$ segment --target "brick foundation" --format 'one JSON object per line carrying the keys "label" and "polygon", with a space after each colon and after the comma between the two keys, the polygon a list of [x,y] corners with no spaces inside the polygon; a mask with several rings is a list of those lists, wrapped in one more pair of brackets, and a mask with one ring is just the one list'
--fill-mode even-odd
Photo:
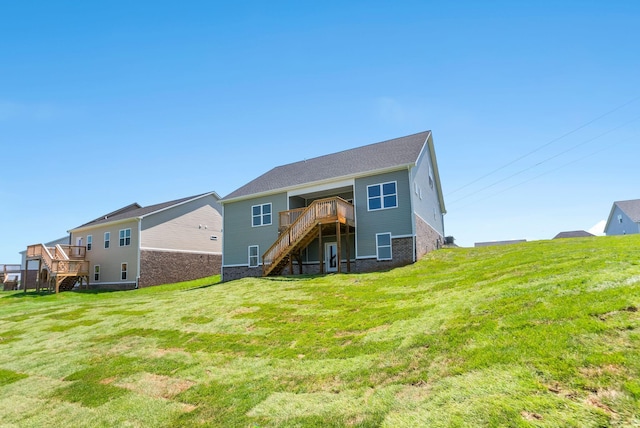
{"label": "brick foundation", "polygon": [[434,229],[420,217],[416,215],[415,219],[416,223],[416,259],[419,259],[429,252],[441,248],[444,241],[443,236]]}
{"label": "brick foundation", "polygon": [[139,288],[169,283],[191,280],[219,274],[221,270],[222,255],[213,254],[206,254],[141,250],[140,263],[141,268],[140,275]]}

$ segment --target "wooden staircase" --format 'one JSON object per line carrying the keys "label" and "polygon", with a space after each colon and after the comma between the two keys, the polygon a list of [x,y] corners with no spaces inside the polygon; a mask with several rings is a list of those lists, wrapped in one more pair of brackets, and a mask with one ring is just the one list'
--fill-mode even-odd
{"label": "wooden staircase", "polygon": [[[85,259],[86,251],[86,247],[82,246],[58,245],[54,247],[47,247],[42,244],[28,245],[26,256],[27,261],[32,260],[39,261],[37,287],[38,292],[41,287],[51,289],[55,288],[55,292],[68,291],[72,289],[77,281],[89,283],[89,261]],[[46,277],[46,281],[42,281],[42,277]]]}
{"label": "wooden staircase", "polygon": [[338,225],[343,224],[355,226],[354,206],[340,197],[315,200],[307,208],[283,212],[280,216],[280,233],[277,240],[263,255],[263,276],[280,275],[286,266],[291,263],[293,257],[297,255],[317,237],[323,225],[334,223]]}

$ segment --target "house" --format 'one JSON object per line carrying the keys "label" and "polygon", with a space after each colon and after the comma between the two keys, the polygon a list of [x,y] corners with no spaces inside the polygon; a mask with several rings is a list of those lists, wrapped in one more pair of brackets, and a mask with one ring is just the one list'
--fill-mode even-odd
{"label": "house", "polygon": [[[27,260],[27,250],[25,250],[20,252],[21,256],[21,280],[20,289],[34,289],[38,288],[40,284],[37,283],[39,268],[38,260],[35,259]],[[45,243],[43,247],[53,248],[59,245],[70,245],[70,237],[68,234],[57,239]]]}
{"label": "house", "polygon": [[129,289],[200,278],[220,273],[222,244],[222,222],[220,198],[214,191],[203,194],[144,207],[134,203],[70,230],[69,245],[58,245],[50,248],[40,244],[31,246],[27,249],[27,260],[38,260],[41,282],[55,283],[56,291],[70,289],[78,281],[94,289]]}
{"label": "house", "polygon": [[16,290],[20,281],[21,273],[21,266],[17,264],[0,264],[0,281],[3,285],[3,291]]}
{"label": "house", "polygon": [[429,251],[438,248],[443,242],[445,209],[431,131],[415,134],[276,167],[222,198],[224,223],[223,260],[222,275],[224,281],[250,276],[262,276],[300,273],[309,274],[336,272],[363,272],[381,270],[412,263]]}
{"label": "house", "polygon": [[526,239],[513,239],[513,240],[491,241],[480,242],[476,242],[474,243],[474,247],[479,247],[498,246],[507,245],[518,244],[527,242]]}
{"label": "house", "polygon": [[558,233],[553,239],[573,238],[584,237],[593,237],[594,235],[586,231],[582,230],[578,230],[574,231],[566,231]]}
{"label": "house", "polygon": [[627,200],[614,202],[612,207],[604,230],[606,235],[616,235],[635,234],[640,233],[640,199],[633,200]]}

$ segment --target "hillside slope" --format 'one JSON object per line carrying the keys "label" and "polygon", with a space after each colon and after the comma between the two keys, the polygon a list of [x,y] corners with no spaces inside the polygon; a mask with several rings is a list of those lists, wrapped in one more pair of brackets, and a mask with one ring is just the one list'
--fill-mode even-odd
{"label": "hillside slope", "polygon": [[270,279],[248,279],[198,288],[192,283],[117,293],[63,293],[58,296],[0,292],[0,426],[21,426],[323,426],[576,426],[640,426],[640,236],[541,241],[510,246],[436,251],[414,265],[382,273]]}

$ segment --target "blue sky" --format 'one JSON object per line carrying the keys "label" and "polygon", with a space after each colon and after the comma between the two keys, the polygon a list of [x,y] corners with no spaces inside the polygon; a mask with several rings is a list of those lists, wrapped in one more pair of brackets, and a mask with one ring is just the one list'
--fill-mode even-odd
{"label": "blue sky", "polygon": [[613,201],[639,198],[640,122],[640,25],[640,1],[487,1],[317,2],[105,1],[93,2],[24,0],[0,5],[0,135],[2,168],[0,174],[0,263],[16,263],[27,245],[59,238],[69,229],[132,202],[148,205],[214,190],[223,196],[275,166],[430,129],[433,133],[447,209],[445,229],[460,244],[507,239],[548,239],[563,230],[588,229],[607,217]]}

